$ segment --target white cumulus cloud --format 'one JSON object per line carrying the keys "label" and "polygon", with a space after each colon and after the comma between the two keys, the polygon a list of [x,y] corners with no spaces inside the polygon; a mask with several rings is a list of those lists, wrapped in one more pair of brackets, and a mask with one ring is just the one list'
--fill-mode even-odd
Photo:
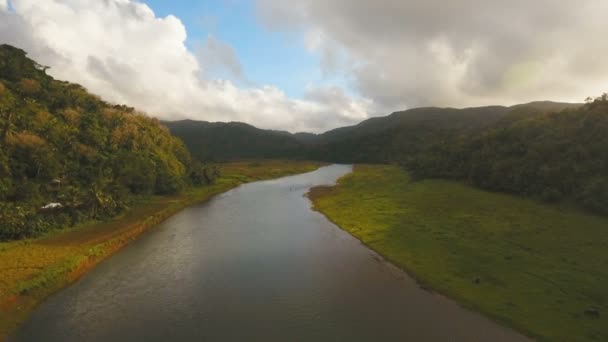
{"label": "white cumulus cloud", "polygon": [[293,99],[276,87],[266,86],[251,88],[240,88],[228,80],[207,78],[205,72],[221,66],[236,76],[244,79],[244,73],[233,48],[211,36],[197,54],[187,49],[185,43],[188,33],[181,21],[174,16],[158,17],[146,4],[129,0],[10,0],[10,12],[7,0],[0,0],[0,41],[25,49],[33,59],[51,67],[49,73],[57,78],[79,83],[109,101],[128,104],[163,119],[188,118],[215,121],[244,121],[264,128],[319,131],[358,121],[367,117],[368,110],[373,104],[372,100],[354,99],[339,91],[330,91],[328,96]]}

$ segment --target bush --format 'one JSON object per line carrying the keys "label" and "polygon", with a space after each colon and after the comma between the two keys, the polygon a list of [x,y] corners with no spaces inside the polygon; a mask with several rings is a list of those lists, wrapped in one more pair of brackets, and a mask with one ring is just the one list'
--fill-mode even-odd
{"label": "bush", "polygon": [[563,194],[558,190],[551,188],[546,188],[548,189],[544,189],[541,195],[541,199],[544,201],[549,202],[558,202],[562,200]]}
{"label": "bush", "polygon": [[578,197],[583,206],[597,213],[604,214],[608,214],[608,180],[600,178],[595,178],[586,183]]}

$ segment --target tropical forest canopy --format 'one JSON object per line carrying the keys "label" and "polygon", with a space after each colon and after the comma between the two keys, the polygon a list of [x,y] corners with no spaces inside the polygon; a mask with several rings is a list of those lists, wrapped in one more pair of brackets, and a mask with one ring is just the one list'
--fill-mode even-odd
{"label": "tropical forest canopy", "polygon": [[597,213],[608,214],[608,94],[589,101],[584,106],[529,116],[508,116],[501,122],[475,134],[463,135],[433,143],[419,153],[404,158],[406,168],[419,178],[446,178],[466,181],[484,189],[534,197],[553,202],[570,201]]}
{"label": "tropical forest canopy", "polygon": [[24,51],[8,45],[0,45],[0,239],[11,239],[32,236],[56,227],[65,227],[85,220],[111,217],[126,208],[135,197],[154,194],[174,194],[191,185],[207,183],[213,180],[214,171],[193,160],[181,140],[172,136],[159,122],[129,107],[107,103],[78,85],[56,80],[46,74],[46,68],[27,58]]}

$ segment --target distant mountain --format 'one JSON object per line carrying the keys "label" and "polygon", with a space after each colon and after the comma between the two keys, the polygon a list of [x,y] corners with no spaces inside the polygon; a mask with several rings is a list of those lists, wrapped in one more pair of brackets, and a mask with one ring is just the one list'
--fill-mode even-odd
{"label": "distant mountain", "polygon": [[575,109],[583,106],[583,103],[569,103],[546,101],[536,101],[523,104],[511,106],[510,108],[512,111],[522,109],[535,109],[539,111],[545,112],[554,112],[561,111],[565,109]]}
{"label": "distant mountain", "polygon": [[162,123],[168,127],[172,134],[181,138],[189,149],[194,157],[203,160],[212,160],[219,161],[237,159],[276,158],[292,158],[296,155],[302,155],[303,144],[293,135],[287,132],[258,129],[250,125],[238,122],[223,123],[219,122],[213,123],[202,121],[183,120],[171,122],[167,121]]}
{"label": "distant mountain", "polygon": [[194,156],[200,159],[224,160],[248,158],[288,158],[311,159],[335,162],[388,162],[401,160],[405,155],[421,150],[433,142],[445,139],[452,135],[469,134],[499,123],[503,120],[509,121],[516,118],[538,115],[550,111],[555,111],[581,106],[576,104],[549,102],[535,102],[511,107],[493,106],[460,109],[428,107],[412,109],[394,113],[388,116],[371,118],[356,125],[334,129],[322,134],[302,133],[292,133],[281,131],[264,130],[242,123],[213,123],[188,120],[164,123],[173,134],[181,138]]}
{"label": "distant mountain", "polygon": [[386,117],[373,118],[351,127],[339,128],[325,133],[320,136],[320,146],[311,150],[309,156],[313,159],[317,159],[347,162],[393,162],[403,160],[407,155],[424,149],[435,142],[449,139],[455,136],[472,134],[496,125],[500,125],[502,121],[510,121],[514,118],[531,117],[554,111],[581,106],[581,104],[576,104],[549,102],[535,102],[510,107],[498,106],[479,107],[462,109],[429,107],[412,109],[394,113]]}
{"label": "distant mountain", "polygon": [[316,159],[346,162],[387,162],[399,160],[402,155],[419,149],[433,141],[444,137],[448,134],[479,128],[494,123],[508,112],[508,108],[496,106],[462,109],[426,107],[413,109],[394,113],[388,116],[372,118],[354,126],[338,128],[320,135],[316,147],[309,149],[309,155],[312,159]]}

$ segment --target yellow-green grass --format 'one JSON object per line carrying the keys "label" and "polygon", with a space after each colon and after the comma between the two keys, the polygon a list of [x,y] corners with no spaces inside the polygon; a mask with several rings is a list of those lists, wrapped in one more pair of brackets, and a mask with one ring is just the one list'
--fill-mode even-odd
{"label": "yellow-green grass", "polygon": [[456,182],[433,180],[413,182],[406,172],[396,166],[355,166],[354,173],[341,178],[336,186],[315,188],[309,194],[316,209],[367,245],[409,272],[424,286],[457,299],[466,307],[482,312],[539,340],[558,341],[608,341],[608,219],[591,215],[569,207],[553,206],[503,194],[485,192]]}
{"label": "yellow-green grass", "polygon": [[166,197],[157,196],[143,200],[123,215],[107,222],[92,223],[69,229],[52,232],[40,238],[13,242],[0,243],[0,340],[2,340],[19,325],[44,298],[74,281],[95,265],[134,239],[146,230],[186,207],[209,199],[214,195],[248,182],[285,176],[312,171],[322,165],[314,162],[296,161],[249,161],[228,163],[221,166],[222,175],[214,185],[192,189],[178,196]]}

